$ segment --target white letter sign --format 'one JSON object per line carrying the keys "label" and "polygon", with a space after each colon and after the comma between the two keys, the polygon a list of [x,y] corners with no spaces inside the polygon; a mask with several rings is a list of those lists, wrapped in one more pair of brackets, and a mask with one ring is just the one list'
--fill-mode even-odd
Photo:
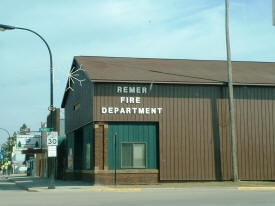
{"label": "white letter sign", "polygon": [[57,146],[58,144],[58,133],[56,132],[48,132],[47,135],[47,146]]}

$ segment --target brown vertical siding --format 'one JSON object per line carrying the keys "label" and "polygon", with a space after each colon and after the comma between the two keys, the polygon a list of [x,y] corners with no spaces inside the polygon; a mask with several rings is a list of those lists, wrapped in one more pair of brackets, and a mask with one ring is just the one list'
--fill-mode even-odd
{"label": "brown vertical siding", "polygon": [[95,134],[94,143],[95,147],[94,158],[94,166],[95,170],[103,170],[104,168],[104,125],[96,125],[95,128]]}
{"label": "brown vertical siding", "polygon": [[[149,92],[150,85],[128,84],[111,84],[95,83],[94,108],[94,121],[152,121],[159,122],[159,153],[160,180],[228,180],[232,179],[231,145],[230,128],[228,109],[227,88],[218,86],[165,85],[154,84],[149,94],[122,94],[120,95],[116,94],[116,86],[147,86]],[[237,147],[239,174],[240,179],[245,180],[275,180],[275,143],[274,139],[275,97],[275,88],[259,87],[235,87],[235,101],[236,123]],[[163,107],[163,114],[159,115],[117,114],[101,114],[100,108],[103,106],[130,107]],[[141,96],[141,103],[138,105],[120,104],[119,96]]]}
{"label": "brown vertical siding", "polygon": [[47,127],[55,129],[53,130],[58,132],[58,135],[60,135],[60,110],[58,107],[55,111],[54,110],[52,114],[53,116],[53,124],[52,126],[51,119],[51,112],[47,117]]}
{"label": "brown vertical siding", "polygon": [[219,133],[221,145],[221,168],[222,178],[223,180],[227,180],[232,179],[232,167],[231,154],[232,156],[231,149],[230,128],[230,124],[229,115],[228,111],[229,111],[227,95],[227,89],[221,87],[219,90],[220,98],[216,101],[218,101],[218,107],[219,115],[218,113],[219,119],[219,129],[220,135]]}
{"label": "brown vertical siding", "polygon": [[235,99],[236,111],[237,132],[238,156],[238,164],[239,178],[243,180],[274,180],[274,172],[275,166],[274,158],[275,154],[274,147],[275,147],[274,142],[275,135],[274,128],[274,115],[273,111],[275,106],[275,88],[247,87],[237,87],[235,90],[236,101]]}
{"label": "brown vertical siding", "polygon": [[[275,133],[275,126],[274,128],[275,122],[275,106],[273,102],[274,101],[269,101],[269,106],[268,113],[269,111],[271,115],[269,127],[270,128],[272,129],[269,136],[271,144],[270,146],[271,148],[270,152],[272,155],[269,157],[271,157],[270,166],[272,174],[271,177],[273,179],[275,179],[275,168],[271,165],[275,166],[275,155],[274,156],[273,154],[275,154],[275,146],[274,148],[275,142],[275,137],[274,139]],[[269,93],[268,93],[270,98],[273,94],[274,96],[274,91],[270,89]]]}
{"label": "brown vertical siding", "polygon": [[108,124],[104,125],[104,129],[103,133],[104,131],[103,138],[103,144],[104,146],[103,151],[104,149],[103,153],[104,165],[104,170],[108,170],[108,125],[106,125]]}

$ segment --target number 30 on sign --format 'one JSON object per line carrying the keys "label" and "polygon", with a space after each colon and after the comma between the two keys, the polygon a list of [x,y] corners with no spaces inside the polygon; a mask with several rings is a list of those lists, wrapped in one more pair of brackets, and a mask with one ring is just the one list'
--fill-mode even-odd
{"label": "number 30 on sign", "polygon": [[58,133],[56,132],[48,132],[47,137],[47,146],[57,146],[58,144]]}

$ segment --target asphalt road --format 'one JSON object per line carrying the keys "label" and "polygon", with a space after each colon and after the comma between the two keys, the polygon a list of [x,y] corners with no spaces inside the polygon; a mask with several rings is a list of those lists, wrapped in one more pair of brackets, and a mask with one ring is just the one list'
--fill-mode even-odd
{"label": "asphalt road", "polygon": [[28,192],[19,188],[13,183],[7,181],[0,178],[0,206],[58,206],[102,206],[148,206],[181,206],[185,205],[190,206],[201,206],[199,205],[208,206],[226,206],[224,205],[256,206],[275,205],[275,190],[237,190],[236,188],[214,187],[216,188],[210,187],[199,188],[195,187],[191,188],[169,189],[144,189],[140,191],[116,192],[107,192],[71,191],[67,192],[55,190],[49,190],[41,192]]}

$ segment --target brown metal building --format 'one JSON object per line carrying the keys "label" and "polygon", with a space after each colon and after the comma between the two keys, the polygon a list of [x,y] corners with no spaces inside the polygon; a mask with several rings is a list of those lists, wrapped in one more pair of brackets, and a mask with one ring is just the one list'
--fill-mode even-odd
{"label": "brown metal building", "polygon": [[[107,184],[114,183],[125,184],[148,183],[155,183],[159,181],[226,180],[232,180],[231,147],[227,84],[227,76],[226,61],[186,60],[129,58],[91,57],[79,56],[74,58],[71,70],[77,79],[69,80],[63,99],[62,106],[65,110],[68,157],[68,168],[66,172],[66,178],[80,178],[97,183]],[[232,62],[233,72],[237,144],[237,159],[239,178],[243,180],[275,180],[275,63],[257,62]]]}

